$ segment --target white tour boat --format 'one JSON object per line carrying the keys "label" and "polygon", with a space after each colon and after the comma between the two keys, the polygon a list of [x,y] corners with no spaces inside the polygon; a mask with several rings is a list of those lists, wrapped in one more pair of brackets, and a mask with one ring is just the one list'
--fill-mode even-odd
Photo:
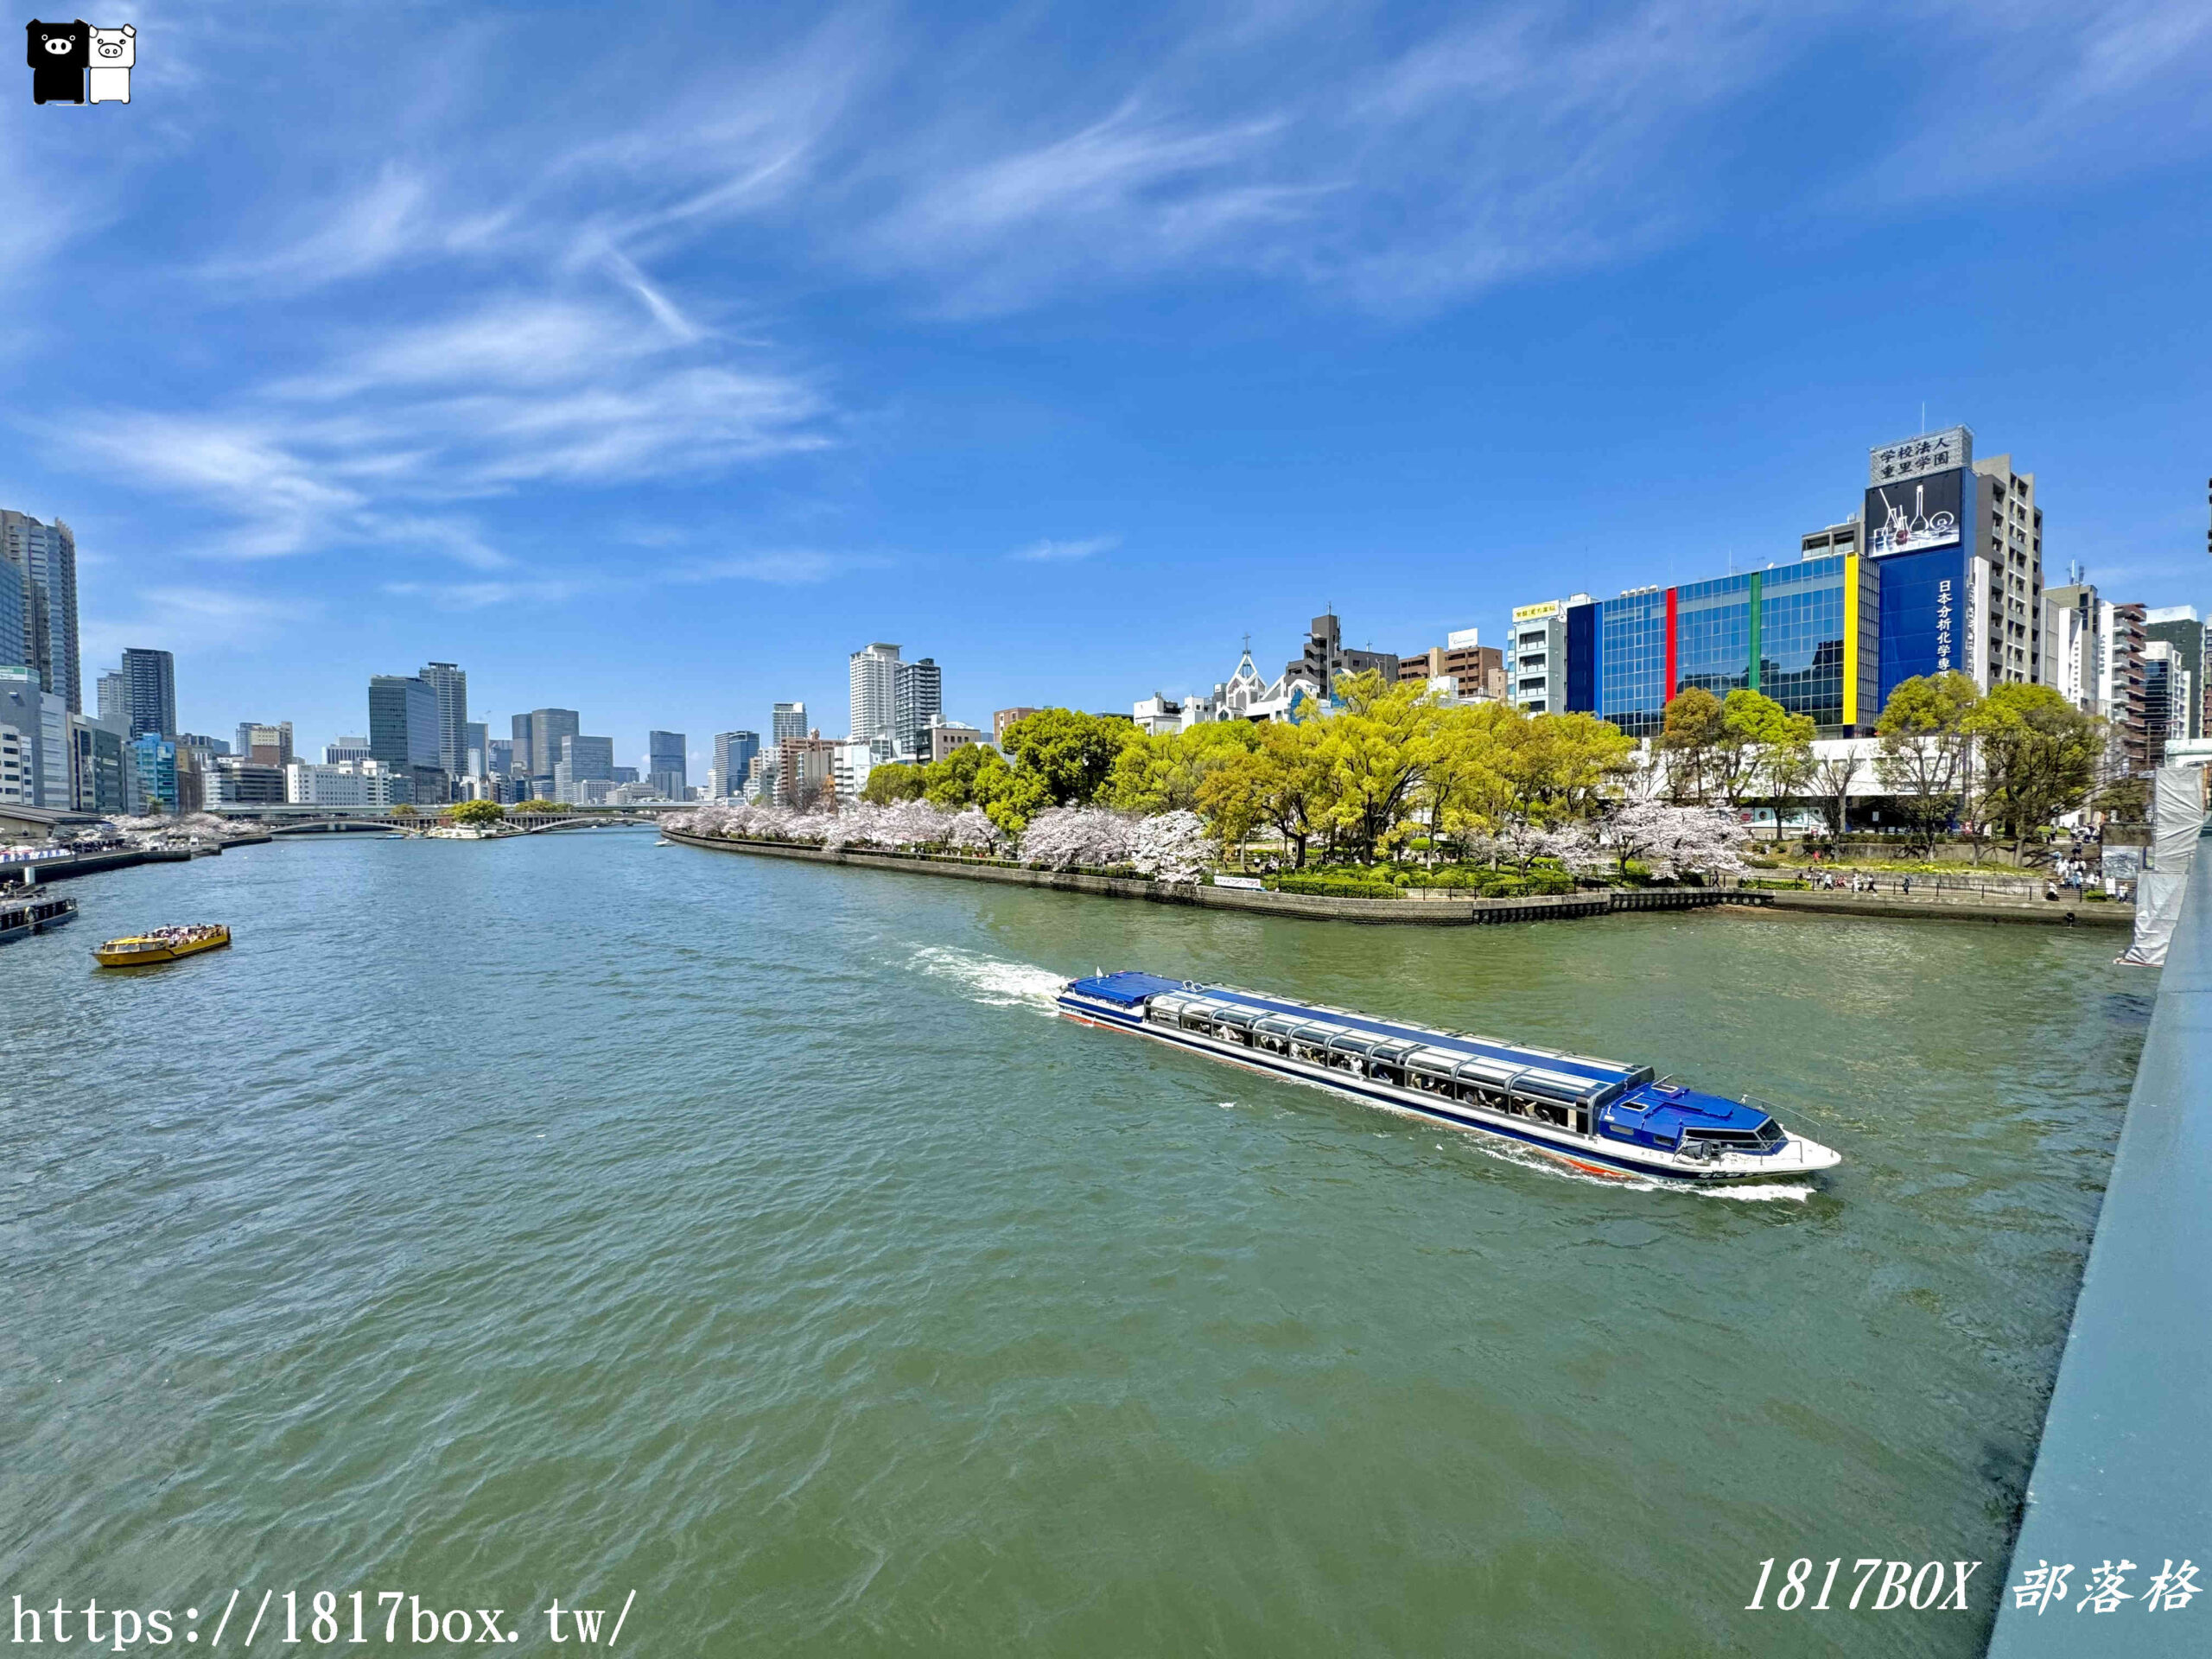
{"label": "white tour boat", "polygon": [[1066,982],[1056,1000],[1063,1014],[1085,1024],[1138,1033],[1174,1046],[1335,1090],[1369,1103],[1516,1141],[1594,1174],[1696,1183],[1805,1176],[1838,1165],[1839,1153],[1783,1129],[1765,1103],[1703,1094],[1637,1066],[1396,1022],[1229,988],[1176,982],[1143,972],[1124,971]]}

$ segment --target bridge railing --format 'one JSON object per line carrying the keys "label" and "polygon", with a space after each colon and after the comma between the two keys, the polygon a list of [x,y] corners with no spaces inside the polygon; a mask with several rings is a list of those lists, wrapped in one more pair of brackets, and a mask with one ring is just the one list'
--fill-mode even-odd
{"label": "bridge railing", "polygon": [[[2212,1643],[2212,1438],[2205,1431],[2212,1395],[2212,1305],[2206,1290],[2212,1258],[2212,838],[2199,836],[2029,1487],[2025,1511],[1989,1648],[1993,1659],[2035,1659],[2038,1656],[2203,1655]],[[2108,1613],[2081,1605],[2104,1568],[2121,1570],[2124,1597]],[[2032,1604],[2012,1592],[2036,1572],[2046,1589],[2054,1567],[2067,1567],[2065,1592]],[[2172,1599],[2177,1573],[2185,1562],[2194,1568],[2195,1598]]]}

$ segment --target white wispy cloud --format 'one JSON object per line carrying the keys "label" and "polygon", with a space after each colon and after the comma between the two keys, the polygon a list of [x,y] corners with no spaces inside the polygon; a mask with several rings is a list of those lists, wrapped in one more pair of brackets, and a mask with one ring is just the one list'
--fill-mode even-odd
{"label": "white wispy cloud", "polygon": [[440,610],[470,611],[519,602],[545,604],[562,602],[591,590],[596,584],[584,578],[548,577],[453,582],[406,582],[385,583],[380,590],[393,597],[421,601]]}
{"label": "white wispy cloud", "polygon": [[1015,550],[1007,556],[1011,560],[1032,563],[1066,563],[1080,561],[1120,545],[1120,537],[1102,536],[1086,538],[1065,540],[1041,539]]}
{"label": "white wispy cloud", "polygon": [[1942,28],[1973,30],[1978,97],[1961,105],[1944,83],[1918,91],[1909,126],[1853,175],[1843,194],[1856,210],[1906,207],[2002,183],[2031,180],[2045,189],[2056,180],[2077,189],[2120,173],[2199,156],[2212,137],[2212,105],[2202,91],[2212,76],[2212,12],[2197,0],[2110,0],[2088,4],[2028,0],[1997,10],[1957,0],[1920,24],[1923,35]]}
{"label": "white wispy cloud", "polygon": [[81,624],[79,648],[84,661],[93,663],[114,660],[125,647],[188,637],[196,651],[255,651],[322,616],[322,607],[314,601],[275,598],[207,585],[171,583],[140,589],[134,594],[135,609],[124,615],[90,610]]}

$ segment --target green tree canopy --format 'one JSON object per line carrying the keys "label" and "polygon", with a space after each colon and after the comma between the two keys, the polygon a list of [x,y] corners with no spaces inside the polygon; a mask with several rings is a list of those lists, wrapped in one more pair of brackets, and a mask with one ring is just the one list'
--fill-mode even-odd
{"label": "green tree canopy", "polygon": [[1149,735],[1140,733],[1123,745],[1114,763],[1103,796],[1116,810],[1147,814],[1195,809],[1202,784],[1209,772],[1257,749],[1259,738],[1249,722],[1238,721],[1204,723],[1176,734]]}
{"label": "green tree canopy", "polygon": [[459,803],[448,808],[445,815],[453,823],[464,825],[487,825],[499,823],[505,817],[505,809],[497,802],[479,799]]}
{"label": "green tree canopy", "polygon": [[1669,789],[1677,800],[1700,802],[1708,799],[1713,789],[1717,753],[1726,733],[1722,702],[1702,687],[1694,686],[1681,690],[1665,707],[1662,730],[1654,747],[1666,757]]}
{"label": "green tree canopy", "polygon": [[1987,809],[2001,820],[2017,853],[2024,849],[2028,836],[2059,816],[2083,805],[2094,786],[2106,740],[2101,722],[2076,708],[2050,686],[2011,683],[1996,687],[1961,720],[1961,728],[1974,737]]}
{"label": "green tree canopy", "polygon": [[1052,805],[1089,804],[1105,785],[1122,749],[1141,735],[1132,721],[1064,709],[1046,709],[1010,724],[1001,737],[1001,745],[1017,768],[1034,775]]}
{"label": "green tree canopy", "polygon": [[1981,698],[1971,677],[1955,671],[1934,677],[1913,677],[1895,686],[1875,726],[1879,744],[1875,767],[1883,785],[1901,804],[1929,857],[1939,836],[1954,815],[1963,811],[1973,786],[1969,721]]}
{"label": "green tree canopy", "polygon": [[922,798],[928,787],[923,767],[903,763],[884,762],[872,766],[860,798],[871,804],[887,805]]}

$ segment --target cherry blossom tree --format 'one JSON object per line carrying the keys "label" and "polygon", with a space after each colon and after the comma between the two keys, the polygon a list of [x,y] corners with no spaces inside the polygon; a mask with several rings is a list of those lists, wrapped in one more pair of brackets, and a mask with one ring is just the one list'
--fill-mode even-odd
{"label": "cherry blossom tree", "polygon": [[1026,864],[1058,869],[1126,864],[1133,851],[1132,822],[1120,814],[1097,807],[1050,808],[1033,817],[1020,840],[1020,858]]}
{"label": "cherry blossom tree", "polygon": [[1192,811],[1179,810],[1141,819],[1133,828],[1128,861],[1139,872],[1171,884],[1194,885],[1211,865],[1211,846],[1203,821]]}
{"label": "cherry blossom tree", "polygon": [[1688,872],[1712,874],[1739,874],[1746,868],[1740,854],[1749,833],[1734,812],[1719,808],[1672,805],[1652,798],[1622,802],[1605,817],[1598,832],[1599,843],[1618,861],[1623,871],[1630,857],[1642,861],[1655,877],[1666,880]]}

